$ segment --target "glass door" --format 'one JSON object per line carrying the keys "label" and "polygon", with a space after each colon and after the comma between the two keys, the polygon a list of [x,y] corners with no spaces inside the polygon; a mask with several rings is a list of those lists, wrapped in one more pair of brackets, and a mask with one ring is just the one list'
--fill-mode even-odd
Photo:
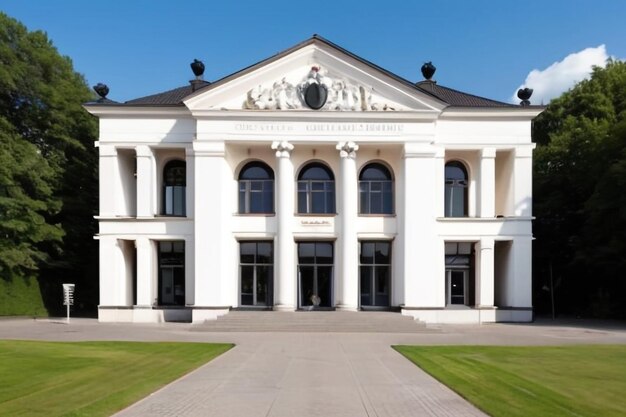
{"label": "glass door", "polygon": [[299,287],[298,296],[299,308],[309,309],[326,308],[333,308],[333,302],[332,298],[333,290],[333,244],[330,242],[303,242],[298,244],[298,257]]}
{"label": "glass door", "polygon": [[264,307],[272,305],[273,257],[273,243],[260,241],[258,242],[240,242],[240,302],[242,307]]}
{"label": "glass door", "polygon": [[361,242],[360,263],[360,302],[362,308],[373,307],[390,307],[390,290],[391,242],[379,241],[376,242]]}
{"label": "glass door", "polygon": [[468,270],[463,270],[447,269],[446,272],[447,296],[447,305],[467,305],[467,296],[468,274]]}

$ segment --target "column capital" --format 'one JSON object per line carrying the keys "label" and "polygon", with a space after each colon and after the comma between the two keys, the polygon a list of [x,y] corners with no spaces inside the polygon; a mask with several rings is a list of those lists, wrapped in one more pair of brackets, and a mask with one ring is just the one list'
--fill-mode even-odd
{"label": "column capital", "polygon": [[482,238],[481,238],[477,245],[478,247],[477,249],[481,251],[484,250],[493,250],[495,246],[495,239],[491,237],[484,237]]}
{"label": "column capital", "polygon": [[152,149],[149,146],[145,145],[139,145],[135,147],[136,156],[139,157],[152,157],[153,155]]}
{"label": "column capital", "polygon": [[98,147],[99,155],[101,157],[117,157],[117,149],[115,146],[111,145],[104,145],[100,144]]}
{"label": "column capital", "polygon": [[481,156],[483,159],[488,158],[495,158],[496,156],[496,149],[494,148],[488,147],[490,148],[483,148],[481,151]]}
{"label": "column capital", "polygon": [[290,155],[294,148],[294,145],[286,141],[274,141],[271,146],[272,149],[276,151],[276,157],[281,158],[290,158]]}
{"label": "column capital", "polygon": [[356,152],[359,148],[359,145],[358,145],[351,141],[347,141],[345,142],[340,142],[336,145],[336,149],[340,151],[340,157],[343,158],[352,158],[352,159],[356,158]]}

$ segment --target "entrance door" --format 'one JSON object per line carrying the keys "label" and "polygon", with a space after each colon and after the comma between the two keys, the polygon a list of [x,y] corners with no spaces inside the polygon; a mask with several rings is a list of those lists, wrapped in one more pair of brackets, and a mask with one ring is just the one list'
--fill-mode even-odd
{"label": "entrance door", "polygon": [[377,241],[375,242],[361,242],[360,263],[360,302],[362,308],[373,307],[390,307],[390,288],[391,242]]}
{"label": "entrance door", "polygon": [[159,282],[158,301],[159,305],[174,306],[185,306],[185,271],[184,267],[185,255],[185,248],[184,241],[162,241],[158,243],[159,251]]}
{"label": "entrance door", "polygon": [[468,270],[446,269],[447,303],[449,305],[467,305],[468,283]]}
{"label": "entrance door", "polygon": [[271,295],[272,291],[273,271],[273,242],[240,242],[240,252],[241,306],[250,307],[264,307],[272,305],[272,299]]}
{"label": "entrance door", "polygon": [[332,296],[333,292],[333,244],[330,242],[302,242],[298,244],[298,260],[299,284],[298,298],[299,308],[313,309],[318,308],[332,308],[333,304]]}

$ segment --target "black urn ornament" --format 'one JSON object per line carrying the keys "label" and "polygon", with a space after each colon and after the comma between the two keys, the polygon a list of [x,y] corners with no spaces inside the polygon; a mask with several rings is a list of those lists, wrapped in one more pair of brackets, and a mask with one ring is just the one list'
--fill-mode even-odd
{"label": "black urn ornament", "polygon": [[190,65],[193,72],[196,77],[199,77],[203,75],[205,68],[205,66],[202,61],[195,59],[194,60]]}
{"label": "black urn ornament", "polygon": [[308,107],[314,110],[318,110],[324,106],[326,102],[328,94],[325,86],[317,83],[310,83],[306,88],[304,94],[305,103],[306,103]]}
{"label": "black urn ornament", "polygon": [[436,70],[436,68],[430,61],[425,63],[421,66],[421,70],[423,77],[427,80],[431,80]]}
{"label": "black urn ornament", "polygon": [[109,89],[107,85],[102,83],[99,83],[94,86],[93,85],[93,90],[102,98],[100,99],[105,99],[109,92]]}
{"label": "black urn ornament", "polygon": [[520,105],[523,106],[527,106],[531,104],[529,100],[532,95],[533,91],[533,89],[529,88],[522,88],[524,89],[519,89],[517,93],[517,97],[521,100]]}

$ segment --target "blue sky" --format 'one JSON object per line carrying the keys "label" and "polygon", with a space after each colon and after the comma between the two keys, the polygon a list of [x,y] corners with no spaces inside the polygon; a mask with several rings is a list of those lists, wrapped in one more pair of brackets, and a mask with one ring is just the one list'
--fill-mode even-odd
{"label": "blue sky", "polygon": [[[410,80],[421,80],[420,66],[426,61],[432,61],[437,68],[435,78],[440,84],[467,92],[507,102],[519,86],[532,81],[537,96],[540,89],[548,100],[584,75],[573,75],[572,66],[580,72],[608,56],[626,58],[626,0],[567,1],[556,0],[494,1],[479,0],[463,1],[306,1],[181,1],[11,0],[0,0],[0,10],[24,23],[29,29],[45,31],[62,54],[72,58],[76,70],[85,76],[90,85],[104,81],[110,88],[109,99],[122,101],[185,85],[192,75],[188,64],[196,57],[206,64],[205,80],[215,80],[277,53],[317,33],[358,55]],[[546,72],[549,67],[569,56],[568,60]]]}

